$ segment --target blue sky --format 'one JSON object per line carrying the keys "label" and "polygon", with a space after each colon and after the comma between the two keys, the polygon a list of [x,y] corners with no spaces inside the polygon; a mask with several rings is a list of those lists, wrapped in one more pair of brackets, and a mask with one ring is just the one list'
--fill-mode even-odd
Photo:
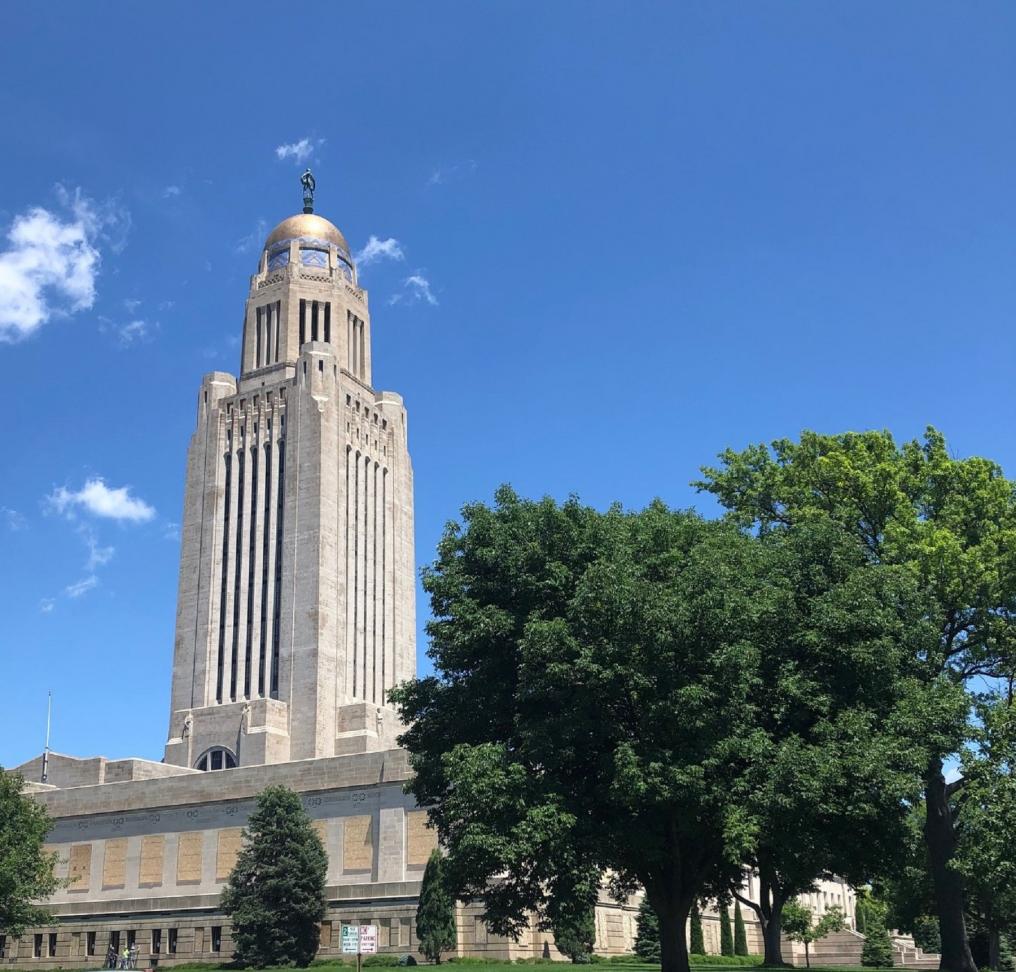
{"label": "blue sky", "polygon": [[1016,7],[1009,3],[562,3],[20,5],[6,7],[0,80],[0,335],[5,437],[0,485],[0,764],[14,765],[42,749],[47,689],[54,693],[53,747],[60,752],[161,757],[167,724],[184,460],[201,373],[236,369],[244,298],[264,234],[300,206],[299,172],[306,157],[318,178],[318,206],[360,251],[371,238],[398,241],[360,271],[371,297],[376,385],[405,395],[415,469],[418,563],[429,561],[444,521],[506,480],[527,495],[576,493],[590,503],[709,505],[687,485],[720,449],[797,433],[885,427],[905,438],[939,425],[958,455],[988,454],[1016,473],[1016,273]]}

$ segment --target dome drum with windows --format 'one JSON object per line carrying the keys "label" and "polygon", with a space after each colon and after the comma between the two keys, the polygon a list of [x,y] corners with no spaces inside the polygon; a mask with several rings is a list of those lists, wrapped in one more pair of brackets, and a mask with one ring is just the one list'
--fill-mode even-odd
{"label": "dome drum with windows", "polygon": [[314,213],[302,213],[289,217],[278,224],[267,237],[262,254],[262,272],[279,271],[296,259],[303,267],[329,269],[333,266],[351,283],[355,282],[355,270],[348,245],[340,230],[328,220]]}

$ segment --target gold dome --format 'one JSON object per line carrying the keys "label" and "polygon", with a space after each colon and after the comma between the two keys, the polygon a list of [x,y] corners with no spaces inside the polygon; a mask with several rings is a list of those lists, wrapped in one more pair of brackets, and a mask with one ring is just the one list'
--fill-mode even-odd
{"label": "gold dome", "polygon": [[333,244],[345,253],[349,253],[348,245],[340,230],[328,220],[316,214],[302,213],[289,217],[278,224],[268,236],[265,243],[266,249],[281,241],[305,237],[325,241]]}

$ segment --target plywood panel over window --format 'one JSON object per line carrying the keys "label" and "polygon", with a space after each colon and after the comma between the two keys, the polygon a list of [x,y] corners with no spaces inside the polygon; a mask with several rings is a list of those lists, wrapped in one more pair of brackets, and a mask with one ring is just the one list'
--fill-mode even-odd
{"label": "plywood panel over window", "polygon": [[406,813],[407,827],[407,865],[411,867],[424,867],[432,851],[437,845],[436,832],[427,825],[427,811],[410,811]]}
{"label": "plywood panel over window", "polygon": [[372,817],[368,815],[347,817],[344,822],[343,847],[343,868],[345,872],[364,871],[371,871],[373,864],[373,836]]}
{"label": "plywood panel over window", "polygon": [[88,892],[91,876],[92,843],[74,845],[70,847],[68,876],[69,880],[68,890],[72,892]]}
{"label": "plywood panel over window", "polygon": [[200,883],[201,879],[202,865],[203,833],[199,832],[181,834],[179,838],[177,864],[177,884],[183,884]]}
{"label": "plywood panel over window", "polygon": [[121,888],[125,887],[127,839],[122,838],[107,839],[105,844],[102,879],[102,889]]}
{"label": "plywood panel over window", "polygon": [[331,947],[332,928],[332,924],[329,920],[320,924],[319,945],[319,949],[326,949]]}
{"label": "plywood panel over window", "polygon": [[161,835],[151,835],[142,837],[140,860],[139,883],[141,887],[154,887],[163,885],[164,875],[164,853],[165,837]]}
{"label": "plywood panel over window", "polygon": [[227,880],[235,864],[241,844],[242,828],[229,828],[218,831],[218,836],[216,862],[216,881],[223,881]]}

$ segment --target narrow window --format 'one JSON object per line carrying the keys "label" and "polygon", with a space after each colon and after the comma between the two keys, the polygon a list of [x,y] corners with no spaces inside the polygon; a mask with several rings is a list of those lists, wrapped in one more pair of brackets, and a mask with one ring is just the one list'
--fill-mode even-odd
{"label": "narrow window", "polygon": [[96,931],[88,931],[86,937],[86,956],[94,956],[96,953]]}
{"label": "narrow window", "polygon": [[279,685],[280,621],[280,608],[282,577],[282,551],[284,520],[285,482],[285,438],[279,440],[278,451],[278,474],[275,549],[275,570],[273,604],[273,625],[271,671],[271,695],[277,698]]}
{"label": "narrow window", "polygon": [[57,952],[57,933],[49,933],[48,938],[48,953],[49,957],[55,957]]}
{"label": "narrow window", "polygon": [[156,955],[161,953],[161,946],[162,934],[161,929],[153,929],[151,935],[151,953]]}
{"label": "narrow window", "polygon": [[275,362],[279,361],[280,334],[281,301],[276,301],[274,318],[275,320],[275,338],[274,342],[275,358]]}
{"label": "narrow window", "polygon": [[255,367],[260,368],[262,361],[262,328],[263,324],[262,320],[263,316],[262,308],[256,308],[256,344]]}
{"label": "narrow window", "polygon": [[235,701],[237,692],[237,675],[239,644],[239,614],[242,576],[241,571],[241,549],[240,544],[243,528],[245,496],[244,482],[245,462],[245,451],[237,451],[237,513],[235,533],[237,539],[234,575],[233,606],[233,625],[231,655],[230,699]]}
{"label": "narrow window", "polygon": [[[262,530],[262,557],[260,635],[260,642],[258,676],[258,693],[262,698],[266,693],[266,683],[265,679],[267,647],[267,638],[269,559],[270,531],[269,526],[272,474],[271,460],[272,456],[270,441],[263,446],[265,474],[264,499]],[[269,435],[271,425],[269,419]]]}
{"label": "narrow window", "polygon": [[[254,590],[255,579],[254,574],[258,501],[258,449],[256,444],[251,446],[250,454],[252,483],[251,492],[248,561],[246,634],[244,690],[244,698],[251,699],[252,657],[252,645]],[[255,424],[255,439],[257,434],[257,424]]]}
{"label": "narrow window", "polygon": [[211,926],[211,951],[216,953],[221,950],[221,926]]}
{"label": "narrow window", "polygon": [[224,664],[228,570],[230,512],[231,498],[231,470],[232,464],[231,457],[228,453],[225,457],[225,505],[222,548],[222,561],[219,621],[219,634],[217,660],[217,674],[216,701],[221,703],[223,699]]}
{"label": "narrow window", "polygon": [[319,317],[319,301],[312,301],[311,314],[311,327],[312,341],[319,341],[318,321]]}
{"label": "narrow window", "polygon": [[38,958],[42,958],[42,951],[43,935],[39,933],[34,934],[34,957]]}
{"label": "narrow window", "polygon": [[300,346],[302,347],[306,340],[306,300],[301,299],[299,303],[299,330]]}
{"label": "narrow window", "polygon": [[129,949],[134,947],[136,939],[136,932],[133,930],[128,930],[127,935],[127,946]]}
{"label": "narrow window", "polygon": [[[6,934],[0,934],[0,959],[6,958],[6,952],[7,938]],[[94,935],[94,933],[89,933],[90,935]]]}
{"label": "narrow window", "polygon": [[331,334],[330,311],[330,302],[324,302],[324,341],[327,343],[331,343]]}
{"label": "narrow window", "polygon": [[178,930],[175,928],[170,928],[168,931],[168,952],[174,955],[177,951]]}

